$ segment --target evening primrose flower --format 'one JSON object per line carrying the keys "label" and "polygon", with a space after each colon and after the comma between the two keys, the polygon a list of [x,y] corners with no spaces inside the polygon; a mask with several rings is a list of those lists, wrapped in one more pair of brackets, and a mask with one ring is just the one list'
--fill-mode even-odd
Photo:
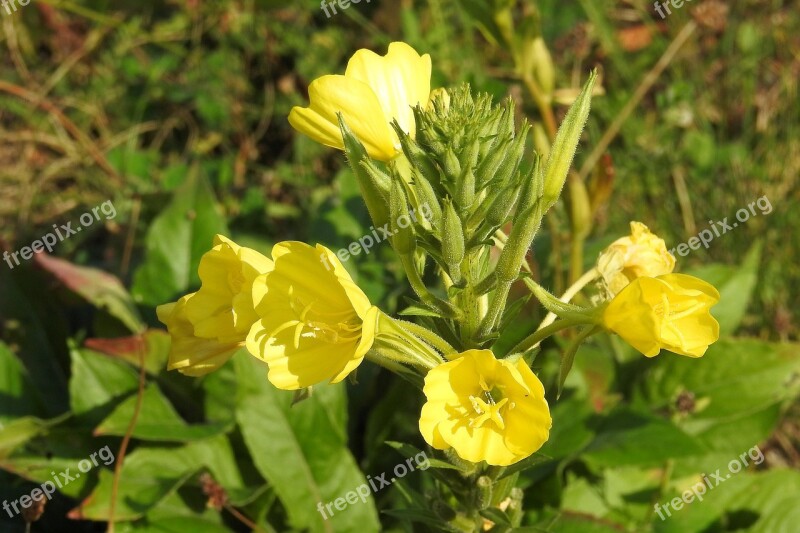
{"label": "evening primrose flower", "polygon": [[363,144],[370,157],[383,161],[389,161],[402,152],[398,138],[390,124],[395,119],[403,131],[414,137],[415,131],[415,121],[412,108],[420,104],[425,109],[430,99],[431,57],[427,54],[421,56],[405,42],[394,42],[389,45],[388,52],[384,57],[366,49],[358,50],[350,59],[344,75],[327,75],[316,79],[309,86],[310,106],[305,108],[294,107],[287,118],[293,127],[319,143],[342,150],[344,146],[336,113],[342,113],[344,121]]}
{"label": "evening primrose flower", "polygon": [[611,297],[615,296],[631,282],[638,277],[655,277],[671,273],[675,265],[675,259],[667,250],[664,240],[651,233],[647,226],[639,222],[634,221],[630,222],[631,235],[618,239],[603,251],[598,258],[597,268]]}
{"label": "evening primrose flower", "polygon": [[181,298],[176,302],[158,306],[156,310],[158,319],[167,326],[171,339],[168,367],[169,370],[177,370],[185,375],[194,376],[202,376],[219,368],[232,357],[237,350],[244,345],[240,342],[221,342],[215,339],[200,338],[195,335],[193,326],[186,314],[187,307],[195,297],[197,293],[192,293]]}
{"label": "evening primrose flower", "polygon": [[252,285],[256,277],[271,270],[273,265],[272,261],[254,250],[240,246],[223,235],[215,235],[213,248],[202,256],[199,267],[201,287],[197,292],[185,296],[177,302],[157,307],[158,319],[167,326],[172,339],[168,369],[176,369],[185,374],[196,376],[211,372],[226,362],[244,342],[252,324],[258,320],[252,298]]}
{"label": "evening primrose flower", "polygon": [[712,285],[695,277],[683,274],[668,274],[653,278],[641,277],[634,280],[613,299],[603,311],[602,322],[605,327],[617,334],[647,357],[654,357],[663,348],[678,354],[694,357],[701,357],[707,348],[719,338],[719,324],[710,313],[710,308],[719,302],[719,293]]}
{"label": "evening primrose flower", "polygon": [[273,247],[274,270],[256,279],[253,288],[253,295],[260,320],[253,325],[245,344],[251,354],[267,363],[269,367],[268,379],[276,387],[287,390],[296,390],[327,380],[333,383],[341,381],[359,365],[375,340],[378,311],[353,281],[334,253],[320,244],[314,247],[301,242],[280,242]]}
{"label": "evening primrose flower", "polygon": [[422,409],[419,426],[424,439],[434,448],[444,450],[451,448],[462,458],[475,463],[485,461],[490,465],[506,466],[522,460],[536,451],[547,441],[552,421],[544,394],[543,385],[522,359],[513,361],[496,359],[491,350],[468,350],[452,361],[439,365],[428,372],[423,390],[427,400]]}

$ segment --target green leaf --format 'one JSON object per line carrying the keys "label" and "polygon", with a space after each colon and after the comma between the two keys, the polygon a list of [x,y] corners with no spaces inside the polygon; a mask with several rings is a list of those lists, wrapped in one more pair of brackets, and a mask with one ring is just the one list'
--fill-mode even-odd
{"label": "green leaf", "polygon": [[[682,533],[688,531],[722,531],[725,524],[725,531],[745,531],[756,533],[792,532],[797,530],[797,503],[800,498],[800,473],[792,470],[782,469],[756,473],[743,472],[727,475],[727,469],[720,469],[722,482],[711,479],[712,489],[708,489],[702,501],[695,499],[678,510],[669,506],[669,517],[664,509],[661,513],[665,520],[660,519],[658,513],[653,513],[653,526],[657,533]],[[664,507],[673,499],[666,495],[658,502]],[[687,490],[699,481],[699,477],[679,489]]]}
{"label": "green leaf", "polygon": [[56,416],[64,413],[68,408],[67,378],[61,364],[61,347],[55,344],[64,334],[61,310],[52,300],[52,293],[44,288],[40,277],[27,276],[26,270],[14,271],[0,268],[0,286],[2,290],[0,301],[0,316],[4,322],[3,336],[15,345],[15,352],[24,366],[32,383],[43,399],[43,408],[49,416]]}
{"label": "green leaf", "polygon": [[0,404],[0,429],[2,429],[2,423],[9,419],[27,415],[40,415],[44,414],[41,397],[35,387],[31,382],[26,370],[16,356],[5,343],[0,342],[0,396],[2,400]]}
{"label": "green leaf", "polygon": [[74,292],[96,307],[105,310],[111,315],[120,320],[130,331],[135,333],[141,331],[144,327],[135,305],[130,295],[118,278],[99,269],[75,265],[68,261],[45,254],[36,254],[35,259],[38,265],[52,274],[70,290]]}
{"label": "green leaf", "polygon": [[499,479],[503,479],[532,467],[552,461],[552,458],[542,453],[537,452],[518,462],[506,467]]}
{"label": "green leaf", "polygon": [[720,292],[720,301],[712,310],[712,315],[720,322],[720,335],[730,335],[734,333],[744,317],[758,280],[758,275],[762,246],[762,242],[756,242],[750,249],[742,262],[741,266],[716,265],[707,265],[692,270],[691,274],[713,284]]}
{"label": "green leaf", "polygon": [[346,408],[345,390],[342,385],[332,386],[327,385],[315,386],[314,394],[307,400],[291,408],[292,392],[276,390],[266,379],[266,367],[253,357],[242,357],[233,359],[239,380],[237,417],[245,442],[250,450],[258,470],[274,487],[287,512],[292,527],[317,532],[356,532],[378,530],[378,521],[371,493],[364,503],[349,504],[343,512],[333,508],[334,514],[325,520],[317,509],[318,502],[326,505],[367,483],[347,448],[344,415]]}
{"label": "green leaf", "polygon": [[706,450],[698,441],[663,418],[621,407],[599,421],[600,427],[595,438],[582,454],[583,458],[596,467],[603,467],[627,465],[660,466],[668,459],[703,454]]}
{"label": "green leaf", "polygon": [[[132,436],[142,440],[183,442],[204,439],[217,434],[225,432],[230,428],[231,423],[196,424],[190,425],[183,420],[155,384],[150,384],[145,389],[139,414]],[[94,435],[107,435],[122,436],[126,434],[136,406],[137,396],[133,395],[120,404],[95,430]]]}
{"label": "green leaf", "polygon": [[488,508],[480,511],[480,515],[485,518],[496,524],[507,526],[512,526],[511,521],[507,514],[499,509],[495,508]]}
{"label": "green leaf", "polygon": [[211,249],[213,238],[216,234],[228,232],[224,217],[220,212],[213,192],[207,181],[195,167],[185,183],[175,192],[171,202],[149,227],[146,239],[146,260],[135,273],[132,291],[137,301],[152,306],[164,303],[193,286],[200,285],[197,271],[202,254]]}
{"label": "green leaf", "polygon": [[[139,448],[126,456],[121,472],[115,519],[122,521],[138,519],[158,505],[201,469],[208,469],[215,481],[227,490],[241,489],[244,485],[236,464],[232,448],[226,438],[219,436],[214,438],[189,444],[178,448]],[[74,519],[107,520],[113,483],[113,471],[104,468],[100,473],[100,480],[92,493],[84,499],[79,507],[70,512],[69,517]]]}
{"label": "green leaf", "polygon": [[434,458],[428,458],[426,453],[409,444],[392,441],[387,441],[386,444],[398,451],[404,457],[408,459],[412,458],[416,459],[420,454],[424,455],[429,466],[434,468],[460,470],[459,467],[448,462]]}
{"label": "green leaf", "polygon": [[138,379],[136,372],[127,364],[89,350],[73,348],[70,350],[71,358],[71,376],[69,384],[70,398],[70,405],[73,413],[77,415],[86,415],[85,419],[89,425],[95,425],[108,415],[115,406],[124,396],[137,389]]}
{"label": "green leaf", "polygon": [[15,420],[4,425],[0,430],[0,460],[7,458],[15,449],[29,441],[31,439],[47,431],[48,423],[35,417],[23,417]]}
{"label": "green leaf", "polygon": [[[674,404],[675,398],[681,393],[694,395],[695,408],[680,424],[689,433],[700,436],[721,424],[730,424],[730,434],[734,437],[736,424],[751,416],[761,416],[769,407],[797,397],[800,392],[800,356],[797,344],[773,344],[755,340],[735,339],[722,339],[710,347],[702,359],[691,359],[677,356],[663,357],[641,380],[641,396],[654,409],[667,408]],[[743,429],[753,427],[752,422],[740,428],[739,436],[744,440],[735,440],[728,444],[717,439],[713,441],[714,447],[721,445],[734,454],[742,445],[749,446],[763,436],[762,429],[753,434],[742,434]]]}

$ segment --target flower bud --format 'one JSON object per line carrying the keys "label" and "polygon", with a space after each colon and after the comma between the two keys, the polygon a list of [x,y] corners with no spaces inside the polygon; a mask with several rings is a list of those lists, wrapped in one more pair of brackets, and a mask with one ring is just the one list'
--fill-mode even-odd
{"label": "flower bud", "polygon": [[392,231],[392,245],[397,253],[403,255],[413,254],[416,248],[416,237],[409,211],[405,188],[400,177],[396,174],[393,178],[390,191],[390,227]]}
{"label": "flower bud", "polygon": [[655,277],[671,273],[675,265],[675,259],[667,250],[664,240],[651,233],[647,226],[633,220],[630,224],[631,235],[619,239],[607,247],[600,255],[597,262],[597,267],[607,292],[612,297],[616,295],[635,279],[642,276]]}
{"label": "flower bud", "polygon": [[442,250],[444,259],[447,265],[450,276],[454,283],[460,282],[460,266],[465,254],[465,248],[463,227],[460,219],[451,202],[447,201],[444,207],[442,237]]}
{"label": "flower bud", "polygon": [[[389,213],[388,198],[389,194],[388,183],[385,176],[378,172],[375,162],[371,162],[363,145],[354,135],[345,122],[340,113],[339,124],[343,139],[345,153],[355,176],[361,193],[374,226],[383,227],[389,219]],[[373,167],[373,172],[368,171],[366,166],[361,165],[363,160]]]}
{"label": "flower bud", "polygon": [[444,162],[444,170],[447,180],[451,183],[455,183],[458,178],[460,177],[462,169],[461,165],[456,155],[451,148],[448,148],[445,153]]}
{"label": "flower bud", "polygon": [[589,78],[576,102],[571,106],[565,118],[556,135],[544,168],[544,208],[545,212],[557,201],[567,177],[579,142],[582,131],[588,117],[591,101],[591,94],[597,75],[594,71]]}

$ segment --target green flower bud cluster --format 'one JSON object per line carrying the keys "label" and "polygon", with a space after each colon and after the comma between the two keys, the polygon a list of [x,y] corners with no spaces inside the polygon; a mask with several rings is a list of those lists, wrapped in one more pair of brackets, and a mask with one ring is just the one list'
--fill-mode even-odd
{"label": "green flower bud cluster", "polygon": [[[393,126],[403,154],[386,163],[371,159],[344,122],[340,121],[346,152],[374,225],[391,227],[391,243],[419,300],[413,312],[446,320],[453,336],[447,340],[461,348],[482,347],[495,337],[502,321],[510,286],[516,280],[544,215],[559,197],[587,115],[594,75],[567,115],[545,162],[528,144],[530,126],[525,119],[517,129],[513,100],[496,106],[489,95],[472,96],[468,84],[434,98],[426,108],[415,107],[415,135],[409,135],[395,122]],[[433,294],[424,281],[429,257],[437,266],[448,294]],[[426,217],[416,217],[411,225],[400,225],[397,221],[408,220],[411,208],[418,212],[425,206]],[[494,241],[499,229],[510,222],[512,226],[507,240],[502,243]],[[490,251],[497,244],[502,248],[499,258],[493,259]]]}
{"label": "green flower bud cluster", "polygon": [[529,128],[526,122],[517,133],[514,123],[514,106],[511,100],[500,106],[494,105],[488,95],[473,97],[468,86],[462,86],[451,93],[448,106],[439,98],[427,109],[415,108],[417,130],[415,140],[396,128],[404,154],[411,166],[410,186],[417,199],[431,205],[433,213],[432,229],[419,235],[425,249],[442,250],[439,265],[456,286],[460,286],[486,273],[465,268],[464,261],[484,254],[492,243],[490,237],[504,224],[511,220],[515,206],[525,183],[530,180],[530,165],[525,162],[526,141]]}

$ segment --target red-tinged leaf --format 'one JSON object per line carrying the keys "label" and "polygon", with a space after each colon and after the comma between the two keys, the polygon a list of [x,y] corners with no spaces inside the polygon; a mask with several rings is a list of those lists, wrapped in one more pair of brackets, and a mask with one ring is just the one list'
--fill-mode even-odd
{"label": "red-tinged leaf", "polygon": [[167,332],[157,329],[149,329],[140,336],[131,336],[107,339],[103,338],[94,338],[86,339],[84,346],[100,353],[126,361],[138,367],[139,363],[140,351],[143,351],[146,371],[156,374],[164,369],[168,356],[170,344],[170,337]]}
{"label": "red-tinged leaf", "polygon": [[143,330],[143,325],[131,297],[119,279],[112,275],[95,268],[76,265],[68,261],[51,256],[45,253],[37,253],[34,257],[37,265],[54,275],[64,286],[97,307],[105,310],[120,321],[134,333]]}

